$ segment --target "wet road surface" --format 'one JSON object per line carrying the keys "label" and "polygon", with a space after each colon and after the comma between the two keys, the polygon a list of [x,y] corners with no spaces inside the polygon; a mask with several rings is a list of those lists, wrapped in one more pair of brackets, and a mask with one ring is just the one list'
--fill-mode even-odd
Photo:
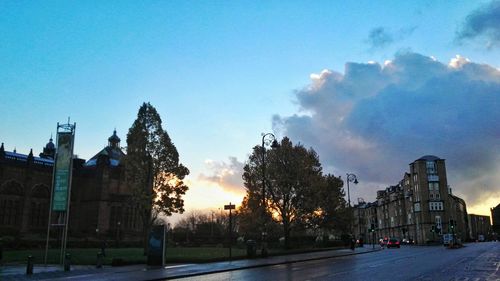
{"label": "wet road surface", "polygon": [[273,281],[288,280],[429,280],[500,280],[500,242],[485,242],[483,243],[471,243],[460,249],[447,249],[441,246],[404,246],[400,249],[394,248],[367,254],[341,257],[319,260],[232,271],[180,279],[178,280],[202,280],[209,281],[232,280],[269,280]]}

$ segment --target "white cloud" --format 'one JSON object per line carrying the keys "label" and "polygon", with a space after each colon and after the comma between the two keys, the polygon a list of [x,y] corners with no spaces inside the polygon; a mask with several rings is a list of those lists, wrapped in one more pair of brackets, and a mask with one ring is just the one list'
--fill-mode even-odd
{"label": "white cloud", "polygon": [[206,182],[217,185],[227,191],[240,194],[245,192],[242,178],[244,163],[238,161],[236,157],[229,157],[229,162],[216,162],[212,160],[206,160],[205,163],[206,167],[211,171],[211,175],[206,175],[202,173],[198,176],[198,180]]}
{"label": "white cloud", "polygon": [[448,65],[452,68],[460,68],[464,66],[466,64],[470,63],[470,60],[466,58],[459,55],[456,55],[456,57],[451,59]]}
{"label": "white cloud", "polygon": [[[273,116],[274,127],[280,129],[280,133],[313,148],[318,152],[324,167],[333,167],[336,175],[343,175],[347,172],[354,172],[366,186],[372,186],[376,183],[394,184],[399,181],[411,162],[424,155],[433,154],[446,159],[449,182],[458,195],[463,195],[470,205],[479,204],[485,194],[499,198],[497,182],[493,177],[500,172],[500,106],[500,71],[488,65],[478,64],[460,56],[453,58],[449,64],[441,63],[434,58],[414,53],[398,53],[391,61],[383,66],[377,64],[346,63],[344,74],[329,70],[315,76],[311,83],[318,86],[305,88],[296,92],[300,112],[306,111],[311,115]],[[373,187],[359,194],[367,198],[374,198]]]}

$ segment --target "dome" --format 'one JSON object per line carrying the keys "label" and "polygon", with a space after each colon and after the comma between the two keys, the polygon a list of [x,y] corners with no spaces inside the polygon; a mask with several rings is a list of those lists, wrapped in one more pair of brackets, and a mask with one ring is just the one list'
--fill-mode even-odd
{"label": "dome", "polygon": [[112,136],[108,138],[108,145],[109,147],[118,148],[120,144],[121,139],[117,136],[116,131],[116,129],[115,129]]}
{"label": "dome", "polygon": [[108,141],[111,143],[118,143],[122,140],[117,136],[116,131],[117,130],[114,130],[113,135],[108,138]]}

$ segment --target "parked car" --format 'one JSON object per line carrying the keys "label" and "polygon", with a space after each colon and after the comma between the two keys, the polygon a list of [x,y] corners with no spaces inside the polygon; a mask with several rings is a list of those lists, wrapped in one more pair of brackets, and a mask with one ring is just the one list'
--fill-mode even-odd
{"label": "parked car", "polygon": [[401,244],[405,244],[410,245],[414,243],[413,240],[413,239],[404,238],[401,243]]}
{"label": "parked car", "polygon": [[396,238],[390,238],[387,243],[387,248],[395,247],[400,248],[400,240]]}

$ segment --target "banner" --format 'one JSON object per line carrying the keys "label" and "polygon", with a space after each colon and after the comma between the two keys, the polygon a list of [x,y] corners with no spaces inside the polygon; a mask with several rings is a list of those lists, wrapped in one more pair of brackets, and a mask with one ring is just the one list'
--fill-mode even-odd
{"label": "banner", "polygon": [[73,134],[70,132],[58,132],[57,139],[57,149],[55,165],[54,188],[52,210],[55,211],[66,211],[67,207],[68,193],[70,181],[71,166],[72,162]]}

